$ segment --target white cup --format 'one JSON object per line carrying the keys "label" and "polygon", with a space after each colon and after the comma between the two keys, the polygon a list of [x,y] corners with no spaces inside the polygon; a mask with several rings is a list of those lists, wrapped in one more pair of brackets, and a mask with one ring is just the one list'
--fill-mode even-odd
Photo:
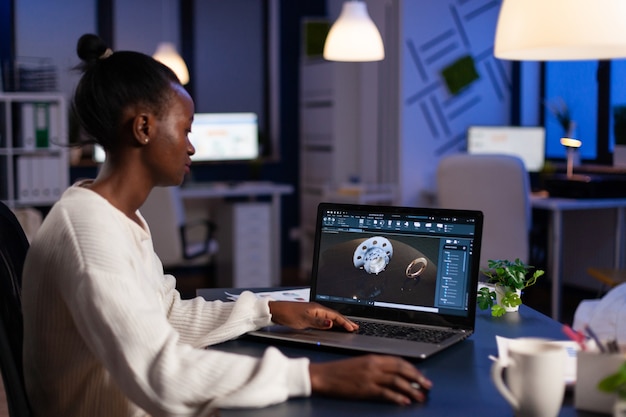
{"label": "white cup", "polygon": [[[508,357],[501,357],[492,365],[491,377],[498,390],[514,410],[516,417],[554,417],[558,416],[563,400],[565,389],[565,368],[567,355],[564,347],[551,343],[546,339],[523,338],[512,340],[508,346]],[[506,375],[503,379],[503,371],[506,367]]]}

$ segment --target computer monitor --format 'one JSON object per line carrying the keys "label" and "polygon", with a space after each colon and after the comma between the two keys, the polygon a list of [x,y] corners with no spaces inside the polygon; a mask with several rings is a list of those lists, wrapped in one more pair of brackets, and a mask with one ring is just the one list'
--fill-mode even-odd
{"label": "computer monitor", "polygon": [[194,119],[189,137],[196,151],[191,160],[197,162],[240,161],[250,160],[258,158],[259,154],[258,119],[256,113],[199,113],[194,115]]}
{"label": "computer monitor", "polygon": [[545,128],[538,126],[471,126],[468,128],[467,141],[467,151],[471,154],[507,154],[517,156],[522,160],[528,172],[540,172],[543,168],[545,161]]}
{"label": "computer monitor", "polygon": [[[189,138],[196,151],[191,160],[197,162],[243,161],[256,159],[259,155],[258,120],[256,113],[244,112],[240,113],[195,113]],[[101,147],[96,145],[94,151],[94,161],[100,163],[104,162],[105,153]]]}

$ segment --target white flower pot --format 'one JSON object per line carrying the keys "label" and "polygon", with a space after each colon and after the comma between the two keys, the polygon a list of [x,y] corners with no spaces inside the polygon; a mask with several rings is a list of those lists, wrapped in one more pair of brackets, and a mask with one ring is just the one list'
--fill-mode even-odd
{"label": "white flower pot", "polygon": [[[519,306],[513,306],[515,307],[508,306],[504,306],[502,303],[502,299],[506,293],[509,289],[510,288],[497,284],[495,286],[496,299],[496,303],[504,308],[507,313],[510,312],[516,312],[519,310]],[[517,295],[521,297],[521,290],[517,289],[513,291],[517,292]]]}
{"label": "white flower pot", "polygon": [[626,399],[618,398],[617,398],[614,404],[613,411],[613,417],[626,417]]}

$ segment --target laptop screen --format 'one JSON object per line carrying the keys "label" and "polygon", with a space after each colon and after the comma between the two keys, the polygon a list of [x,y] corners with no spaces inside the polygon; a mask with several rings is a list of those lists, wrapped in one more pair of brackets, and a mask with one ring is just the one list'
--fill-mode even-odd
{"label": "laptop screen", "polygon": [[445,323],[473,326],[483,213],[476,211],[321,203],[318,209],[318,214],[312,282],[312,299],[336,309],[345,314],[409,322],[428,322],[439,325]]}

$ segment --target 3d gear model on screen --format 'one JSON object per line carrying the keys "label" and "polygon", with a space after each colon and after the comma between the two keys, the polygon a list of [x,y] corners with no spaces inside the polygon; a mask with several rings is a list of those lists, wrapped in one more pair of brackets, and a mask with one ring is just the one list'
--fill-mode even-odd
{"label": "3d gear model on screen", "polygon": [[407,278],[415,279],[427,268],[428,262],[425,257],[418,257],[412,261],[408,264],[406,270],[406,274]]}
{"label": "3d gear model on screen", "polygon": [[359,244],[355,250],[353,258],[354,265],[356,268],[363,269],[370,274],[378,274],[385,270],[393,254],[393,246],[389,240],[381,236],[376,236],[370,238]]}

